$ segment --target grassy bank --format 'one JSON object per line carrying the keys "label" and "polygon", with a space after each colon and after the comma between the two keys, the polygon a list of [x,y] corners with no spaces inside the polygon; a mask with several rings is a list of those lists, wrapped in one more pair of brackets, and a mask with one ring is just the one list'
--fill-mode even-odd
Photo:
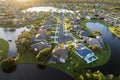
{"label": "grassy bank", "polygon": [[0,27],[7,28],[14,28],[16,26],[12,24],[0,24]]}
{"label": "grassy bank", "polygon": [[[81,71],[86,68],[90,68],[102,65],[106,63],[109,59],[110,55],[110,51],[111,52],[109,47],[107,44],[106,48],[99,52],[95,52],[95,54],[99,59],[94,62],[93,62],[89,64],[88,64],[75,53],[74,52],[69,54],[68,61],[67,59],[66,63],[61,63],[51,64],[50,65],[48,61],[44,62],[43,64],[57,69],[64,72],[65,73],[71,76],[76,79],[79,77]],[[35,56],[32,52],[28,51],[24,51],[26,52],[23,54],[19,54],[16,58],[16,60],[17,64],[32,63],[37,64],[37,59],[36,61]]]}
{"label": "grassy bank", "polygon": [[11,23],[12,24],[8,23],[10,24],[0,24],[0,27],[6,28],[10,28],[23,27],[29,25],[30,25],[30,24],[26,22],[27,23],[24,23],[18,26]]}
{"label": "grassy bank", "polygon": [[86,27],[86,23],[89,22],[97,22],[102,24],[108,27],[112,25],[106,23],[102,20],[80,20],[80,25],[84,26],[85,27]]}
{"label": "grassy bank", "polygon": [[31,63],[37,63],[36,58],[35,60],[35,55],[30,51],[29,50],[27,51],[28,50],[24,51],[23,55],[22,53],[18,53],[17,57],[15,59],[17,63],[18,64]]}
{"label": "grassy bank", "polygon": [[8,42],[0,38],[0,55],[2,59],[3,59],[7,58],[7,54],[8,52],[9,46]]}

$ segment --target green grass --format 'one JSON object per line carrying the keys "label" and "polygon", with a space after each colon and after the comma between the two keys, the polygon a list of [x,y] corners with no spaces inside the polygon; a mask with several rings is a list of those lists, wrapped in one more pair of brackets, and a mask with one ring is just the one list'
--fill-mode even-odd
{"label": "green grass", "polygon": [[0,39],[0,55],[2,59],[3,59],[7,58],[7,54],[8,52],[9,46],[8,42],[2,39]]}
{"label": "green grass", "polygon": [[[59,63],[53,64],[55,63],[51,64],[45,63],[45,65],[55,68],[73,77],[74,78],[78,77],[78,73],[74,71],[74,65],[70,63],[70,60],[66,61],[66,63]],[[67,67],[70,67],[70,69],[67,69]]]}
{"label": "green grass", "polygon": [[[52,67],[53,67],[62,71],[66,73],[76,79],[79,77],[81,71],[86,68],[90,68],[102,65],[106,63],[109,59],[111,54],[111,50],[107,44],[106,48],[99,52],[95,52],[95,54],[98,58],[99,59],[95,61],[89,64],[88,64],[75,53],[69,54],[69,59],[65,62],[67,63],[63,63],[49,64],[45,63],[45,65]],[[70,69],[67,69],[67,67],[70,67]],[[72,61],[73,63],[74,64],[71,63]]]}
{"label": "green grass", "polygon": [[0,24],[0,27],[7,28],[12,28],[19,27],[23,27],[31,24],[27,22],[25,22],[19,26],[17,26],[13,24]]}
{"label": "green grass", "polygon": [[106,63],[109,59],[111,55],[111,50],[109,46],[107,45],[106,44],[106,49],[105,47],[102,51],[98,52],[94,52],[95,54],[98,58],[99,59],[94,62],[84,66],[87,68],[88,66],[88,68],[102,65]]}
{"label": "green grass", "polygon": [[102,24],[108,27],[112,25],[106,23],[102,20],[80,20],[80,25],[84,26],[86,29],[86,23],[89,22],[97,22]]}
{"label": "green grass", "polygon": [[32,53],[30,52],[26,53],[26,52],[23,54],[18,54],[18,55],[15,60],[16,60],[17,64],[32,63],[37,63],[37,61],[35,59],[35,55]]}
{"label": "green grass", "polygon": [[114,27],[109,27],[109,30],[118,37],[120,38],[120,30],[118,26],[118,28]]}
{"label": "green grass", "polygon": [[0,24],[0,27],[7,28],[14,28],[16,26],[12,24]]}

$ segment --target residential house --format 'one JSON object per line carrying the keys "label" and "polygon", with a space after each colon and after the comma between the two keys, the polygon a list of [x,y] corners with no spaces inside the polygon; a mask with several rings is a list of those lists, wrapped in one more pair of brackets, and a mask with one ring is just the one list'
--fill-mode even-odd
{"label": "residential house", "polygon": [[98,11],[100,12],[98,13],[100,13],[104,14],[105,12],[105,10],[103,9]]}
{"label": "residential house", "polygon": [[42,41],[32,45],[31,46],[32,51],[36,54],[41,50],[42,50],[46,48],[50,48],[52,46],[45,40],[43,41]]}
{"label": "residential house", "polygon": [[87,37],[91,35],[90,34],[88,31],[84,31],[82,30],[81,29],[80,34],[79,36],[83,37]]}
{"label": "residential house", "polygon": [[109,18],[105,18],[104,21],[112,25],[115,25],[116,21],[115,19]]}
{"label": "residential house", "polygon": [[94,55],[94,52],[82,44],[79,44],[76,46],[75,53],[83,59],[88,63],[90,63],[98,59],[98,57]]}
{"label": "residential house", "polygon": [[51,25],[53,25],[51,21],[46,21],[43,25],[43,27],[48,29],[49,28],[53,26]]}
{"label": "residential house", "polygon": [[90,46],[96,45],[101,48],[103,48],[102,44],[100,42],[97,38],[86,37],[85,39],[87,42],[87,44],[92,45]]}
{"label": "residential house", "polygon": [[48,29],[40,28],[41,29],[37,30],[35,35],[31,37],[31,42],[41,41],[46,39],[46,35],[50,33],[46,30]]}
{"label": "residential house", "polygon": [[86,18],[90,20],[94,19],[94,16],[90,15],[91,16],[86,16]]}
{"label": "residential house", "polygon": [[69,53],[68,49],[62,46],[57,46],[53,49],[52,54],[52,55],[49,61],[51,63],[56,62],[60,62],[65,63],[66,61],[67,59],[68,61],[68,51]]}
{"label": "residential house", "polygon": [[96,40],[97,38],[103,48],[104,46],[104,42],[101,36],[96,36]]}
{"label": "residential house", "polygon": [[70,30],[73,31],[77,32],[82,30],[83,28],[83,26],[77,25],[73,25],[73,28]]}
{"label": "residential house", "polygon": [[120,28],[120,21],[117,21],[115,24],[115,26],[119,26]]}
{"label": "residential house", "polygon": [[99,11],[97,9],[93,9],[92,12],[97,13]]}
{"label": "residential house", "polygon": [[120,19],[120,14],[115,14],[114,17],[116,20]]}
{"label": "residential house", "polygon": [[106,19],[105,18],[104,16],[98,16],[97,19],[102,20]]}
{"label": "residential house", "polygon": [[87,15],[88,14],[88,10],[82,10],[82,14]]}
{"label": "residential house", "polygon": [[78,18],[74,18],[70,19],[71,26],[72,25],[77,25],[79,20],[81,19]]}

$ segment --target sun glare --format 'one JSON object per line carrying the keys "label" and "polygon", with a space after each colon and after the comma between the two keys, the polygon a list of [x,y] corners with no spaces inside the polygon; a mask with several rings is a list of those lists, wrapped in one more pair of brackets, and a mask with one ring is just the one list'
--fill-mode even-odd
{"label": "sun glare", "polygon": [[18,0],[16,1],[24,2],[31,1],[29,0]]}

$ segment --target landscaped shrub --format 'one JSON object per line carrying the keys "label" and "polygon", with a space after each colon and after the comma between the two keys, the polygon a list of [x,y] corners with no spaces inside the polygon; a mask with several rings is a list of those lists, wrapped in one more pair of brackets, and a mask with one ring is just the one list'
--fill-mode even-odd
{"label": "landscaped shrub", "polygon": [[[51,47],[52,49],[59,44],[54,43],[50,44],[53,46]],[[53,39],[53,41],[54,41],[54,40]]]}
{"label": "landscaped shrub", "polygon": [[92,49],[92,46],[90,45],[87,46],[89,47],[87,48]]}
{"label": "landscaped shrub", "polygon": [[14,59],[15,58],[7,58],[9,59],[4,59],[1,63],[1,67],[3,71],[8,72],[10,72],[14,70],[15,68],[16,70],[16,63]]}
{"label": "landscaped shrub", "polygon": [[91,33],[95,36],[103,35],[102,34],[100,31],[96,30]]}
{"label": "landscaped shrub", "polygon": [[37,54],[36,59],[39,61],[43,61],[47,59],[47,58],[51,53],[51,48],[46,48],[42,50]]}
{"label": "landscaped shrub", "polygon": [[78,80],[106,80],[104,75],[98,70],[99,71],[97,71],[93,73],[85,71],[81,72],[80,77],[79,75]]}

